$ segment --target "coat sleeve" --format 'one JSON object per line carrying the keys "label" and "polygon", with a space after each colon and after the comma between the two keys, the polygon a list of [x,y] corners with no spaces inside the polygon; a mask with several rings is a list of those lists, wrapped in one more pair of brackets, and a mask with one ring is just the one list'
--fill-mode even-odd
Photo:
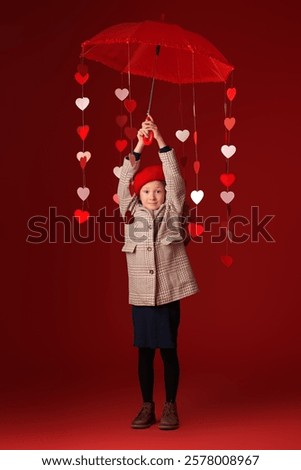
{"label": "coat sleeve", "polygon": [[136,160],[136,161],[133,167],[131,163],[127,158],[124,158],[123,165],[121,171],[117,192],[119,200],[119,206],[122,217],[124,217],[127,211],[133,212],[136,204],[137,204],[138,200],[137,196],[135,194],[131,195],[129,188],[129,186],[134,176],[138,170],[140,165],[140,160]]}
{"label": "coat sleeve", "polygon": [[165,178],[166,184],[166,202],[172,205],[178,214],[182,214],[185,197],[185,184],[179,168],[175,153],[173,149],[169,151],[165,152],[159,152],[159,156],[162,162],[163,170]]}

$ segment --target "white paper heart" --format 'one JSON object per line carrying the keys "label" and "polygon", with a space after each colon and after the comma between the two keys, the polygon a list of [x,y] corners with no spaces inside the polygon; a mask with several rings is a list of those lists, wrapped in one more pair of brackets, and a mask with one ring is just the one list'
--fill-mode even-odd
{"label": "white paper heart", "polygon": [[121,101],[125,100],[129,94],[129,90],[127,88],[123,88],[123,89],[118,88],[115,90],[115,94],[117,98]]}
{"label": "white paper heart", "polygon": [[191,198],[195,204],[198,204],[202,200],[204,196],[204,192],[201,190],[193,190],[191,193]]}
{"label": "white paper heart", "polygon": [[120,178],[121,170],[122,167],[119,167],[117,166],[113,168],[113,171],[114,175],[118,178]]}
{"label": "white paper heart", "polygon": [[185,142],[188,138],[190,134],[189,130],[185,129],[186,130],[177,130],[175,134],[179,141],[180,140],[181,142]]}
{"label": "white paper heart", "polygon": [[226,203],[230,203],[234,198],[235,196],[234,192],[230,191],[226,192],[228,191],[222,191],[220,194],[221,199]]}
{"label": "white paper heart", "polygon": [[231,158],[235,153],[236,151],[236,147],[233,145],[224,145],[221,147],[221,151],[223,155],[227,158]]}
{"label": "white paper heart", "polygon": [[87,108],[90,102],[89,98],[85,97],[81,97],[83,98],[77,98],[75,102],[77,107],[83,111],[83,110]]}
{"label": "white paper heart", "polygon": [[86,161],[88,162],[91,157],[91,153],[88,151],[84,151],[86,152],[79,151],[81,152],[78,152],[76,156],[79,161],[82,159],[80,158],[86,157]]}
{"label": "white paper heart", "polygon": [[90,193],[90,191],[88,187],[80,187],[77,189],[77,193],[81,200],[85,201],[88,197]]}

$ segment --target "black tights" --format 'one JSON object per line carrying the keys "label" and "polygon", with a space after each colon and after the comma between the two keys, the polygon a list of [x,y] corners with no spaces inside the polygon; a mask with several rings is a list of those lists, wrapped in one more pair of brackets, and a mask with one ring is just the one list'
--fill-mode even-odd
{"label": "black tights", "polygon": [[[138,373],[141,391],[144,402],[153,402],[154,371],[153,365],[155,354],[155,349],[147,348],[139,348],[138,365]],[[164,366],[164,376],[166,397],[166,401],[175,403],[179,380],[179,363],[176,348],[161,348],[160,351]]]}

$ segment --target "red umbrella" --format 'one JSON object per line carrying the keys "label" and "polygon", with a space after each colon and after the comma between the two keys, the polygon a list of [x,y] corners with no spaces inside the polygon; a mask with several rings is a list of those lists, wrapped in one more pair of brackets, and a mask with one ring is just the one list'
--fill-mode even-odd
{"label": "red umbrella", "polygon": [[212,43],[200,35],[186,30],[177,25],[161,22],[146,21],[138,23],[124,23],[112,26],[102,31],[90,39],[82,43],[82,56],[99,62],[120,72],[126,72],[147,77],[154,77],[154,57],[159,55],[156,65],[155,78],[173,83],[212,82],[224,82],[234,68]]}
{"label": "red umbrella", "polygon": [[[234,68],[212,43],[200,35],[186,30],[177,25],[161,22],[145,21],[138,23],[124,23],[115,25],[102,31],[91,39],[82,43],[82,57],[98,61],[109,67],[121,72],[148,77],[152,77],[152,82],[148,108],[146,114],[150,114],[155,79],[157,79],[179,84],[202,82],[225,82]],[[144,142],[147,146],[152,142],[153,136],[150,132],[150,138],[144,138]]]}

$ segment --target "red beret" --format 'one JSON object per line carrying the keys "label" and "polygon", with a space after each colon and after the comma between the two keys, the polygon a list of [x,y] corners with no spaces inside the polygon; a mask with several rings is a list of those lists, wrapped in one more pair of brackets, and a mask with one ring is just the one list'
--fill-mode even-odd
{"label": "red beret", "polygon": [[141,188],[146,184],[152,181],[165,181],[162,165],[152,165],[154,166],[149,166],[138,172],[135,176],[133,182],[133,188],[137,196],[138,195],[139,195]]}

